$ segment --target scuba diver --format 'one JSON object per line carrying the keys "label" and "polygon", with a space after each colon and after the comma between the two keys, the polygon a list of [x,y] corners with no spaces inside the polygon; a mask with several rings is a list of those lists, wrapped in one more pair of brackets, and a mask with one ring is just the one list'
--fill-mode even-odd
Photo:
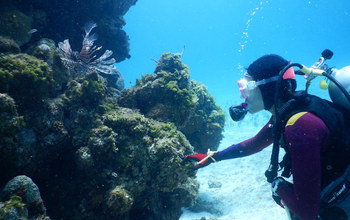
{"label": "scuba diver", "polygon": [[[253,137],[231,146],[221,151],[210,151],[206,154],[199,154],[189,155],[184,158],[185,161],[195,161],[195,169],[201,168],[218,161],[248,156],[256,153],[273,144],[271,163],[265,174],[272,187],[272,196],[276,203],[287,210],[288,215],[290,220],[313,220],[317,219],[326,220],[350,220],[350,138],[346,136],[349,131],[349,110],[350,98],[349,94],[339,82],[331,75],[338,71],[328,67],[324,62],[332,57],[333,53],[326,49],[317,63],[313,67],[308,68],[300,64],[293,64],[278,55],[270,54],[262,56],[249,65],[243,79],[238,80],[238,84],[241,95],[246,101],[240,105],[231,107],[230,114],[233,120],[237,121],[242,119],[247,112],[254,113],[264,110],[269,111],[272,115],[266,125]],[[307,93],[308,87],[311,81],[317,75],[327,76],[331,81],[333,96],[339,98],[338,103],[328,101]],[[296,92],[296,75],[305,75],[307,82],[307,89]],[[283,160],[279,162],[279,148],[284,148],[285,154]],[[348,83],[350,82],[349,67],[342,75],[346,74]],[[343,103],[338,104],[341,96],[344,96]],[[301,70],[295,71],[293,67],[297,67]]]}

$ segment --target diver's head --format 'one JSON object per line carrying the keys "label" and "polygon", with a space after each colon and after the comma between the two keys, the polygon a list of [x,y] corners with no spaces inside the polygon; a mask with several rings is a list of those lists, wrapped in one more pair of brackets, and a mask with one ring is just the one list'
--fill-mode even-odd
{"label": "diver's head", "polygon": [[264,109],[264,103],[261,90],[260,89],[258,83],[261,81],[256,81],[247,73],[245,73],[243,79],[238,80],[238,85],[241,92],[241,96],[245,99],[245,109],[250,113],[255,113]]}
{"label": "diver's head", "polygon": [[[270,55],[265,55],[259,58],[249,65],[245,74],[244,79],[238,81],[239,86],[242,93],[242,97],[245,98],[248,105],[247,108],[250,113],[254,113],[263,109],[267,110],[271,110],[272,106],[274,105],[276,89],[277,82],[280,71],[290,63],[280,56],[272,54],[268,54]],[[289,99],[291,95],[295,90],[296,86],[295,78],[293,69],[291,68],[286,71],[283,77],[280,94],[281,101],[285,101]]]}

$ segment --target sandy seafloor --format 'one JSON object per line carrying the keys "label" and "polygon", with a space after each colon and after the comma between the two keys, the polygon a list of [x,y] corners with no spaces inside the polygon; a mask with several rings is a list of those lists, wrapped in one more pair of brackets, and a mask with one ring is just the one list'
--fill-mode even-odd
{"label": "sandy seafloor", "polygon": [[[199,197],[211,213],[207,212],[194,212],[187,209],[183,209],[183,214],[179,220],[192,220],[196,219],[214,217],[221,220],[287,220],[286,212],[274,202],[271,196],[271,188],[269,183],[267,183],[264,173],[269,164],[272,146],[270,146],[259,153],[247,157],[217,162],[197,171],[197,179],[200,183]],[[247,127],[242,126],[238,127],[225,127],[224,137],[219,148],[221,150],[234,143],[237,143],[253,136],[260,130],[256,127]],[[221,188],[209,188],[208,182],[217,183],[221,183]]]}

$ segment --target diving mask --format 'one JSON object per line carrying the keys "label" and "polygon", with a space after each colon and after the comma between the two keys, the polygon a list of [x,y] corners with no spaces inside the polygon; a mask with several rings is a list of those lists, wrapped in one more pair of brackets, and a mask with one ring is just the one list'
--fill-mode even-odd
{"label": "diving mask", "polygon": [[263,79],[258,81],[250,80],[249,81],[245,78],[243,78],[237,81],[239,89],[241,93],[241,97],[245,99],[247,99],[249,95],[249,91],[253,90],[257,87],[261,85],[262,85],[275,81],[277,81],[279,76],[277,75],[278,76],[269,77],[271,78]]}

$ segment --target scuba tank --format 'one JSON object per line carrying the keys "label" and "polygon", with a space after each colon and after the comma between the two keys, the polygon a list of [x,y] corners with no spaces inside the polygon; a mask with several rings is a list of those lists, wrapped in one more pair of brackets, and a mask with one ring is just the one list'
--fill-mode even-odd
{"label": "scuba tank", "polygon": [[[332,101],[336,104],[341,106],[347,110],[350,111],[350,102],[349,102],[344,94],[334,82],[330,82],[329,87],[328,85],[329,95]],[[346,66],[339,70],[336,70],[332,72],[332,76],[341,84],[348,93],[350,93],[350,66]]]}
{"label": "scuba tank", "polygon": [[329,86],[325,80],[320,80],[320,89],[328,89],[329,96],[333,103],[344,108],[349,111],[350,109],[350,66],[346,66],[339,70],[331,68],[326,64],[326,60],[331,59],[334,53],[326,48],[321,54],[321,56],[318,61],[309,68],[304,67],[304,71],[302,67],[300,71],[307,75],[306,80],[307,80],[306,91],[312,80],[317,76],[322,75],[330,80]]}

